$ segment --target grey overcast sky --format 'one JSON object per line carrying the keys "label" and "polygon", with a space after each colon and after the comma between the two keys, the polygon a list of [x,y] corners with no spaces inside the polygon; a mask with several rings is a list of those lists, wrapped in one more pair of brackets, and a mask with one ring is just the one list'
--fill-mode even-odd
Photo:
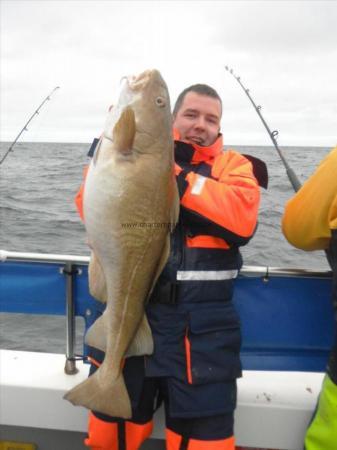
{"label": "grey overcast sky", "polygon": [[224,106],[222,128],[225,144],[271,145],[270,140],[251,104],[235,80],[224,69],[227,64],[239,75],[257,103],[263,106],[262,111],[270,127],[279,131],[279,145],[334,146],[337,141],[337,1],[248,1],[172,1],[56,0],[0,0],[1,14],[1,106],[1,141],[12,141],[39,104],[55,86],[61,86],[23,136],[24,141],[89,142],[101,132],[108,106],[116,101],[120,79],[125,75],[135,74],[148,68],[159,68],[168,85],[172,104],[183,87],[199,82],[207,83],[217,89],[223,100]]}

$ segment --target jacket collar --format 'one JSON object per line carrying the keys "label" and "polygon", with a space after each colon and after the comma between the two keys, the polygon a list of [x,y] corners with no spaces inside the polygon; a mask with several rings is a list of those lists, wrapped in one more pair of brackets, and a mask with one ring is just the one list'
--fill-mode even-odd
{"label": "jacket collar", "polygon": [[181,161],[195,163],[206,161],[208,161],[214,158],[223,151],[223,138],[221,133],[215,141],[211,146],[206,147],[195,144],[185,142],[180,140],[180,136],[179,132],[175,129],[173,129],[173,135],[175,142],[175,157],[176,161]]}

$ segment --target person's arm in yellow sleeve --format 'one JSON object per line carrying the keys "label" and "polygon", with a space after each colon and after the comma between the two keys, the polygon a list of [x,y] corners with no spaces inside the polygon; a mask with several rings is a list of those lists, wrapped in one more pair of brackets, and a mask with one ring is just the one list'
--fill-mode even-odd
{"label": "person's arm in yellow sleeve", "polygon": [[302,187],[286,205],[282,223],[282,229],[285,236],[290,243],[296,247],[305,250],[309,250],[326,249],[329,245],[332,229],[337,229],[337,146],[328,155],[320,164],[313,175],[308,179]]}

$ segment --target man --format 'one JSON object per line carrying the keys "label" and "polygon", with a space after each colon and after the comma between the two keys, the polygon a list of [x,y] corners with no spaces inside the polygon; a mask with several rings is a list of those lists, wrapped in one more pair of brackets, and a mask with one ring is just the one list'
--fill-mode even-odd
{"label": "man", "polygon": [[[185,89],[178,98],[173,113],[175,148],[176,174],[181,202],[181,210],[178,224],[171,238],[171,254],[154,290],[146,309],[154,340],[154,354],[149,357],[126,358],[124,374],[133,409],[133,418],[127,421],[93,412],[90,417],[87,445],[93,449],[110,450],[137,450],[151,433],[154,409],[163,401],[165,406],[167,448],[171,450],[234,450],[233,417],[236,401],[236,378],[241,376],[240,352],[240,328],[239,319],[232,303],[233,283],[243,262],[238,247],[247,244],[256,229],[260,193],[252,162],[238,153],[230,150],[224,152],[220,127],[222,104],[218,93],[209,86],[198,84]],[[91,349],[92,374],[104,358],[102,352]]]}
{"label": "man", "polygon": [[[283,220],[283,231],[289,242],[295,246],[304,250],[326,250],[329,262],[333,272],[333,301],[336,326],[337,324],[337,146],[321,163],[316,171],[291,200],[287,203]],[[337,325],[336,327],[336,333],[320,395],[318,405],[305,436],[305,450],[333,450],[337,448]]]}

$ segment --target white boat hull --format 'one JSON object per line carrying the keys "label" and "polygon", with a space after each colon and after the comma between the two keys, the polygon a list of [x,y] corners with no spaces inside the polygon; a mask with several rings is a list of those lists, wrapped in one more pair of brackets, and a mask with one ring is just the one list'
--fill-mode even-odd
{"label": "white boat hull", "polygon": [[[86,432],[88,411],[81,407],[75,407],[63,399],[63,394],[88,376],[89,366],[80,362],[76,364],[79,370],[76,375],[65,375],[64,370],[65,356],[60,354],[0,350],[0,425],[7,429],[12,427],[25,428],[84,433]],[[238,446],[291,450],[302,450],[304,433],[315,407],[324,373],[259,371],[244,371],[242,378],[238,380],[238,406],[236,411],[235,432]],[[164,418],[161,410],[155,415],[155,428],[152,438],[164,440]],[[146,448],[163,448],[162,444],[154,446],[152,441]],[[84,435],[80,434],[77,438],[82,439]]]}

